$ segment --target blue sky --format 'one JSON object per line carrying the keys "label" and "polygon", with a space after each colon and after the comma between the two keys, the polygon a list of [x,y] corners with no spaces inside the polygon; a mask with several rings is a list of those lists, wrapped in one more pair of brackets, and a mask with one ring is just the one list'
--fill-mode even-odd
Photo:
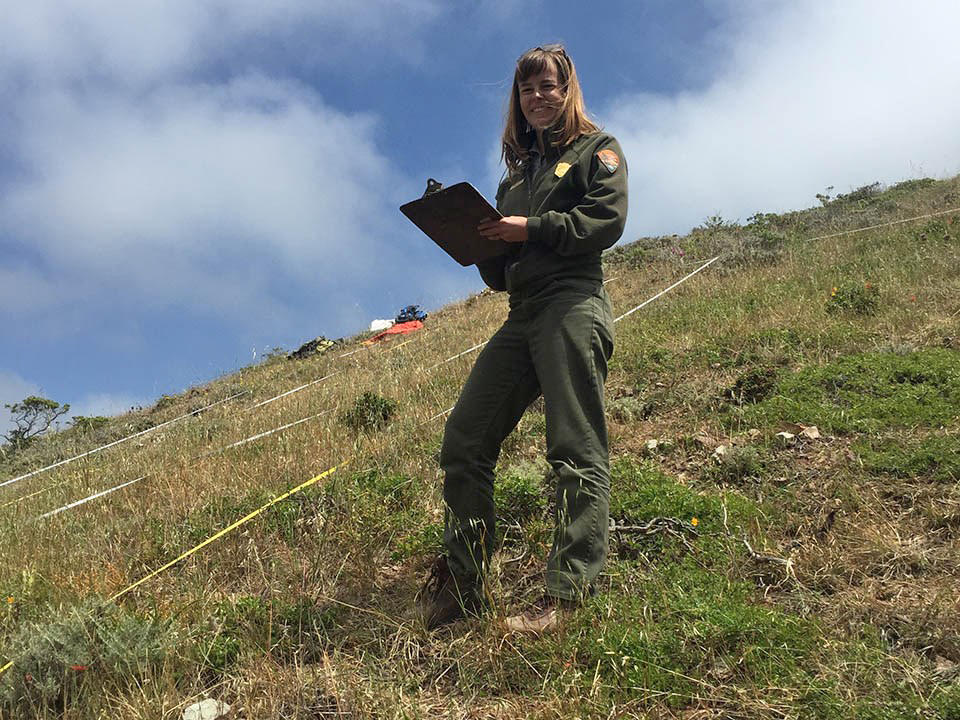
{"label": "blue sky", "polygon": [[81,414],[110,414],[243,367],[274,345],[292,349],[314,335],[347,336],[413,302],[433,309],[481,288],[476,271],[459,267],[407,222],[396,207],[421,193],[428,175],[447,183],[468,179],[491,198],[499,175],[497,146],[514,59],[532,44],[563,41],[576,61],[590,111],[621,140],[630,167],[631,207],[625,241],[647,234],[683,233],[712,214],[740,220],[756,212],[806,207],[830,184],[842,192],[864,184],[960,173],[960,54],[956,41],[960,7],[952,1],[743,2],[607,2],[588,12],[582,2],[363,0],[140,0],[35,0],[6,7],[0,37],[0,403],[38,393],[73,406]]}

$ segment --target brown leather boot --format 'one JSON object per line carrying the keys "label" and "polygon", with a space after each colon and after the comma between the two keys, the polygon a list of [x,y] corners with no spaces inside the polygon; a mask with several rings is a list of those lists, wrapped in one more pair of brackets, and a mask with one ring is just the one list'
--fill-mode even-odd
{"label": "brown leather boot", "polygon": [[441,555],[434,561],[427,579],[417,597],[423,622],[428,631],[467,617],[476,617],[483,611],[482,597],[478,583],[458,577],[449,567],[446,556]]}
{"label": "brown leather boot", "polygon": [[556,630],[573,610],[580,604],[575,601],[544,595],[542,599],[530,608],[519,614],[504,618],[505,629],[509,632],[532,634],[538,635]]}

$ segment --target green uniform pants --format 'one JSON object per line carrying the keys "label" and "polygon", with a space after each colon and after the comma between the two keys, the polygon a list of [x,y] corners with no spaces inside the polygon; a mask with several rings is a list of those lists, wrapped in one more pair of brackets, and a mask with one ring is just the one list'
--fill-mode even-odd
{"label": "green uniform pants", "polygon": [[613,347],[613,321],[609,299],[599,280],[564,279],[551,281],[536,289],[511,292],[509,317],[480,354],[446,426],[440,462],[445,474],[445,542],[451,567],[460,577],[478,579],[493,553],[495,537],[494,470],[503,440],[516,426],[528,405],[542,393],[545,405],[547,457],[556,485],[556,530],[547,568],[547,594],[573,600],[585,593],[601,569],[607,552],[610,478],[603,387]]}

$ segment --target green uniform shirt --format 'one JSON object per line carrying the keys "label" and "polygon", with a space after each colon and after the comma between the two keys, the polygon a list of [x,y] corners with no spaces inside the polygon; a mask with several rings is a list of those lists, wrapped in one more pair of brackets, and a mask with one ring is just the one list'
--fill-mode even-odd
{"label": "green uniform shirt", "polygon": [[497,209],[505,216],[515,215],[527,217],[528,240],[500,256],[477,264],[482,277],[492,289],[511,291],[535,287],[548,280],[571,277],[602,280],[601,253],[615,244],[622,235],[627,215],[627,169],[619,143],[609,134],[598,132],[581,136],[564,148],[549,147],[541,162],[528,162],[524,175],[509,177],[500,184],[496,197]]}

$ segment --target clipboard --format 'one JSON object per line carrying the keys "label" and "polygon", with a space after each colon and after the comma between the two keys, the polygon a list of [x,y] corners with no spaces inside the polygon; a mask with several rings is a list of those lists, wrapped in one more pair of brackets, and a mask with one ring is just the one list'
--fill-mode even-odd
{"label": "clipboard", "polygon": [[432,190],[428,185],[428,192],[421,198],[400,206],[401,212],[461,265],[466,266],[506,253],[509,248],[509,243],[484,238],[475,228],[483,219],[499,219],[503,216],[468,182],[462,182],[445,188]]}

